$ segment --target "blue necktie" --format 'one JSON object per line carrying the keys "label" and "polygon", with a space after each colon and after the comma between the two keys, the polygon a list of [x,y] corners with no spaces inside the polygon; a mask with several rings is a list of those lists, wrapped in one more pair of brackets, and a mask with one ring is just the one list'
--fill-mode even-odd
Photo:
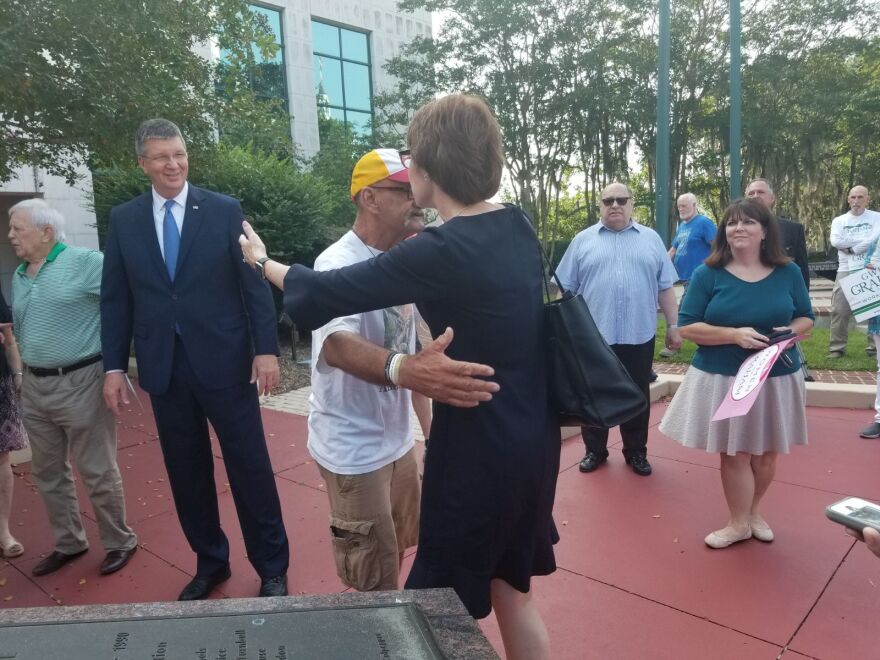
{"label": "blue necktie", "polygon": [[164,205],[165,209],[163,228],[163,241],[164,255],[167,271],[172,282],[174,281],[179,251],[180,241],[180,235],[178,227],[171,210],[174,204],[174,200],[167,200]]}

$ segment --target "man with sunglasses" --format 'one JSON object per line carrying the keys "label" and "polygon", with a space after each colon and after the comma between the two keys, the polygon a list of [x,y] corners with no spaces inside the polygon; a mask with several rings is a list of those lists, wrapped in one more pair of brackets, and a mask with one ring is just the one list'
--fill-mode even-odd
{"label": "man with sunglasses", "polygon": [[[661,238],[655,231],[632,221],[633,201],[631,191],[623,183],[612,183],[601,192],[600,222],[579,233],[570,244],[556,271],[564,288],[582,294],[603,337],[648,399],[656,331],[658,302],[667,322],[665,346],[676,351],[682,344],[676,323],[677,307],[673,287],[677,274]],[[653,469],[646,457],[646,448],[650,411],[648,407],[644,412],[621,426],[624,457],[635,473],[644,476],[650,475]],[[607,460],[608,429],[582,428],[582,437],[586,446],[586,454],[578,466],[581,472],[592,472]]]}
{"label": "man with sunglasses", "polygon": [[[368,365],[384,361],[387,372],[394,367],[395,355],[416,352],[416,318],[414,306],[410,304],[338,318],[312,333],[312,371],[308,447],[326,484],[330,503],[330,529],[337,572],[343,583],[361,591],[399,589],[399,567],[405,550],[418,542],[420,486],[411,419],[412,405],[428,406],[427,399],[390,384],[388,378],[378,378]],[[423,210],[414,204],[408,171],[396,149],[376,149],[361,157],[352,172],[351,195],[357,209],[353,228],[321,254],[315,262],[315,270],[332,270],[374,258],[424,227]]]}

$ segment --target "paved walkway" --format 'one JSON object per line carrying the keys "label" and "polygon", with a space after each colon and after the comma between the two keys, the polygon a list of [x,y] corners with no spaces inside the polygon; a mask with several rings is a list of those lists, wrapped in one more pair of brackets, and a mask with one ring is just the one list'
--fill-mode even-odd
{"label": "paved walkway", "polygon": [[[841,409],[808,408],[811,445],[781,459],[776,483],[768,494],[765,512],[778,537],[771,545],[752,540],[723,551],[711,551],[701,542],[705,534],[724,523],[725,510],[715,456],[678,447],[655,429],[666,404],[652,406],[649,452],[656,473],[647,479],[634,475],[621,460],[619,434],[612,430],[610,463],[589,476],[576,470],[584,449],[578,436],[563,441],[555,517],[562,539],[557,548],[558,572],[533,582],[537,603],[547,622],[556,660],[757,660],[818,658],[828,660],[878,657],[875,631],[880,583],[880,561],[823,516],[824,506],[850,493],[880,502],[877,441],[860,440],[855,433],[871,413]],[[29,570],[53,547],[44,511],[26,464],[16,468],[13,529],[26,548],[25,556],[0,564],[0,608],[173,600],[193,572],[195,561],[181,533],[171,500],[153,420],[149,412],[131,409],[119,422],[119,461],[125,482],[129,520],[139,536],[140,550],[126,569],[105,578],[96,573],[103,555],[88,502],[80,493],[93,550],[54,574],[34,579]],[[306,449],[307,420],[301,414],[265,409],[263,416],[285,520],[292,542],[291,593],[342,592],[331,555],[324,485]],[[256,593],[259,581],[247,562],[219,450],[215,447],[215,466],[221,514],[231,545],[233,575],[216,597],[249,597]],[[501,640],[492,616],[481,625],[497,649]],[[272,398],[272,407],[303,405],[302,391],[299,397]],[[412,551],[405,560],[404,573],[411,566]]]}
{"label": "paved walkway", "polygon": [[[825,383],[866,385],[872,386],[876,385],[876,373],[869,371],[839,371],[811,369],[810,372],[816,382]],[[654,362],[654,371],[659,374],[666,374],[683,375],[686,371],[689,365],[680,363],[658,362]]]}

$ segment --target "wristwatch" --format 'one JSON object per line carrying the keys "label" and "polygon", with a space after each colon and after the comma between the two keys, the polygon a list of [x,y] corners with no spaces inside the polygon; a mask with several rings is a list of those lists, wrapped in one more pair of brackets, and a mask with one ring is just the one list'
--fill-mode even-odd
{"label": "wristwatch", "polygon": [[258,272],[264,281],[266,279],[265,264],[271,259],[267,256],[258,259],[255,263],[255,267]]}

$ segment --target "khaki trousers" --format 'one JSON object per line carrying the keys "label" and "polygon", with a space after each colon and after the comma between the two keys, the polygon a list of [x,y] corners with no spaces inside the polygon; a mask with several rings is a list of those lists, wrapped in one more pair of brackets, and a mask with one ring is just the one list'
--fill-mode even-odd
{"label": "khaki trousers", "polygon": [[849,304],[841,289],[840,280],[852,272],[838,270],[832,291],[829,352],[845,352],[848,340],[849,325],[852,314]]}
{"label": "khaki trousers", "polygon": [[57,551],[71,555],[88,548],[88,542],[81,518],[70,460],[72,456],[92,504],[102,543],[106,550],[130,549],[137,545],[137,537],[126,523],[122,481],[116,460],[117,442],[114,416],[106,407],[103,400],[103,369],[101,361],[61,376],[37,377],[25,370],[21,396],[22,420],[29,436],[32,452],[32,475],[45,504]]}
{"label": "khaki trousers", "polygon": [[360,591],[387,590],[399,590],[400,558],[405,550],[418,544],[421,487],[419,482],[418,463],[413,448],[396,461],[369,473],[353,475],[341,475],[333,473],[318,464],[319,471],[326,484],[330,505],[330,527],[337,574],[344,584]]}

